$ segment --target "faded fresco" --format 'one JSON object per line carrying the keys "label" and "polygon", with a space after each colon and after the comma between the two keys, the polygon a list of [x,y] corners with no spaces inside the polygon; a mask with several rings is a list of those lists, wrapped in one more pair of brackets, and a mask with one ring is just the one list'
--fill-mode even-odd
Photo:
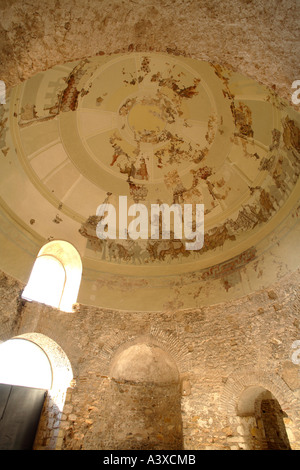
{"label": "faded fresco", "polygon": [[[275,215],[282,225],[297,201],[295,196],[300,169],[300,115],[271,90],[243,76],[218,65],[170,54],[130,52],[126,54],[100,55],[75,62],[63,64],[33,77],[14,89],[8,97],[10,114],[5,107],[0,110],[0,134],[3,174],[8,182],[14,164],[22,167],[32,185],[44,199],[37,204],[37,197],[28,185],[24,190],[27,200],[25,209],[16,213],[31,234],[41,240],[66,239],[78,247],[82,257],[92,261],[95,275],[105,286],[105,273],[111,273],[116,266],[121,280],[118,286],[129,285],[123,280],[127,277],[126,266],[132,270],[130,285],[135,290],[135,269],[145,268],[136,274],[137,285],[147,286],[147,268],[161,279],[161,267],[176,267],[178,275],[182,267],[186,279],[203,281],[220,280],[222,287],[226,292],[240,283],[240,273],[248,263],[258,262],[256,276],[263,276],[258,245],[265,251],[268,243],[277,243],[277,237],[269,237]],[[128,205],[141,202],[149,209],[151,204],[204,204],[204,246],[198,251],[186,250],[186,238],[175,239],[175,227],[171,226],[170,239],[117,239],[100,240],[95,233],[99,219],[95,211],[100,204],[107,203],[117,206],[119,195],[128,197]],[[1,197],[9,204],[9,185]],[[198,286],[193,294],[196,298],[203,286]]]}

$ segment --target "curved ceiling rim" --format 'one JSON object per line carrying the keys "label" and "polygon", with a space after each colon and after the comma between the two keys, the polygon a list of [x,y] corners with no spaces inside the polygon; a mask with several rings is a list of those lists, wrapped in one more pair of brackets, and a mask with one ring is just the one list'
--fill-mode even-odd
{"label": "curved ceiling rim", "polygon": [[[157,266],[121,265],[107,262],[105,263],[81,253],[82,264],[89,270],[95,271],[103,274],[128,275],[132,277],[141,277],[145,276],[158,278],[166,276],[174,276],[196,272],[200,272],[205,269],[229,261],[240,254],[253,247],[250,243],[250,245],[239,250],[238,248],[227,250],[226,253],[218,253],[215,258],[208,258],[208,262],[202,262],[201,266],[199,261],[183,264],[178,269],[178,264],[167,266],[155,265]],[[42,237],[34,230],[24,225],[24,223],[9,207],[6,203],[2,204],[1,198],[0,203],[4,210],[16,224],[21,226],[25,231],[30,233],[37,245],[35,252],[30,251],[30,255],[34,257],[42,247],[48,240]],[[300,180],[297,186],[298,196],[295,192],[292,203],[288,200],[290,202],[286,216],[278,223],[274,223],[276,229],[280,232],[283,225],[294,209],[299,205],[300,199]],[[275,233],[272,227],[258,243],[262,243],[270,234]],[[257,258],[264,254],[257,252]],[[66,238],[65,242],[70,242]],[[159,274],[156,273],[159,269]],[[298,222],[296,221],[294,227]],[[23,245],[21,248],[24,249]]]}
{"label": "curved ceiling rim", "polygon": [[[250,244],[241,249],[238,244],[235,248],[227,249],[225,253],[219,253],[213,258],[207,258],[207,260],[197,261],[183,264],[179,268],[177,264],[167,266],[155,265],[157,266],[122,265],[105,262],[92,258],[85,254],[81,253],[82,263],[87,269],[108,274],[124,275],[125,274],[134,277],[142,277],[146,275],[150,277],[174,276],[182,274],[186,274],[203,270],[230,260],[247,250],[252,248],[254,244]],[[5,213],[10,212],[9,214],[13,221],[19,225],[32,236],[37,244],[36,253],[30,252],[31,255],[35,256],[39,250],[48,240],[42,237],[36,232],[28,227],[24,227],[24,224],[10,209],[5,202],[4,209]],[[297,186],[296,191],[293,195],[293,201],[288,200],[288,211],[284,217],[278,223],[274,220],[274,225],[277,230],[281,231],[282,226],[295,208],[299,205],[300,197],[300,180]],[[274,233],[272,226],[260,241],[261,244],[270,234]],[[261,253],[257,253],[258,258]],[[294,225],[298,225],[296,221]],[[159,269],[159,274],[156,273]]]}
{"label": "curved ceiling rim", "polygon": [[[86,268],[106,274],[127,275],[140,278],[147,276],[157,278],[167,276],[174,276],[196,272],[200,272],[211,267],[224,263],[231,260],[250,249],[258,247],[262,243],[271,235],[281,231],[287,219],[294,215],[291,213],[298,208],[300,201],[300,179],[297,184],[296,190],[293,194],[293,200],[288,199],[287,203],[285,215],[280,218],[273,221],[274,227],[269,228],[265,227],[266,231],[263,237],[256,243],[248,243],[246,246],[241,244],[216,254],[215,257],[209,257],[205,260],[188,263],[183,263],[182,265],[174,264],[168,266],[158,265],[154,266],[138,265],[131,265],[127,264],[122,266],[116,263],[102,262],[100,260],[91,258],[85,254],[83,259],[86,260]],[[256,259],[260,257],[268,249],[264,249],[261,253],[258,251]],[[300,224],[297,220],[293,225],[293,228]],[[280,214],[276,213],[274,218]],[[103,270],[98,269],[103,266]],[[155,273],[159,270],[159,274]]]}

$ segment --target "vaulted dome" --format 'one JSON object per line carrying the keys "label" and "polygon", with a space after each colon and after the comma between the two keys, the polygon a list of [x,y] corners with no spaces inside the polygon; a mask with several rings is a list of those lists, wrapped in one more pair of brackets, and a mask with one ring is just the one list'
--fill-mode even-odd
{"label": "vaulted dome", "polygon": [[[299,197],[298,178],[300,166],[299,114],[265,87],[246,77],[207,62],[159,53],[130,53],[113,55],[104,55],[58,66],[36,75],[13,89],[9,97],[9,110],[4,111],[5,141],[1,163],[1,196],[22,240],[24,267],[19,273],[8,259],[4,268],[25,282],[33,260],[25,260],[29,252],[32,258],[39,243],[57,239],[66,240],[73,244],[81,254],[85,270],[80,298],[85,302],[120,307],[116,299],[107,299],[106,290],[112,285],[121,292],[122,305],[130,308],[137,305],[128,290],[143,292],[143,308],[159,308],[170,301],[170,287],[178,282],[183,287],[182,306],[199,305],[199,281],[202,287],[219,279],[218,273],[228,272],[231,277],[224,281],[221,295],[235,294],[236,274],[250,262],[261,258],[281,237],[282,225],[295,224],[291,218]],[[112,204],[118,213],[119,196],[127,196],[128,205],[143,204],[150,211],[152,204],[204,204],[204,244],[200,250],[186,250],[184,232],[181,239],[173,234],[177,228],[171,224],[170,239],[144,239],[119,238],[118,216],[116,239],[100,240],[95,231],[100,218],[96,214],[99,204]],[[262,283],[271,275],[260,267]]]}

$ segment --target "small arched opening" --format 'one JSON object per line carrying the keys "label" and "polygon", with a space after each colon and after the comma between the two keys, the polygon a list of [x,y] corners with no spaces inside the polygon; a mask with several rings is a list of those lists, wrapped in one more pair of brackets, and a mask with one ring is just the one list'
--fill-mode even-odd
{"label": "small arched opening", "polygon": [[247,443],[247,447],[252,450],[291,450],[288,436],[285,427],[284,418],[287,418],[287,414],[282,410],[278,401],[270,391],[261,386],[250,386],[243,391],[239,399],[237,406],[237,413],[241,420],[245,433],[245,439]]}
{"label": "small arched opening", "polygon": [[23,292],[22,297],[27,300],[40,302],[46,304],[64,311],[71,312],[74,303],[76,303],[81,280],[82,270],[82,264],[80,256],[76,249],[69,242],[58,240],[54,240],[43,246],[39,252],[35,262],[28,282]]}

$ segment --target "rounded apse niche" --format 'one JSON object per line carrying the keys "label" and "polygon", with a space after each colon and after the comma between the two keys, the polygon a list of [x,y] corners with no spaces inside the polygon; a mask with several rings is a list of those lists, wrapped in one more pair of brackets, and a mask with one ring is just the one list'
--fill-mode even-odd
{"label": "rounded apse niche", "polygon": [[[26,281],[34,253],[45,241],[55,239],[67,240],[77,248],[82,258],[84,270],[78,302],[127,309],[142,308],[153,310],[171,306],[192,307],[216,301],[215,292],[219,293],[218,301],[245,294],[277,279],[277,271],[292,270],[298,263],[294,256],[278,253],[294,243],[295,212],[299,195],[298,178],[300,166],[299,114],[270,90],[251,79],[217,65],[183,57],[157,53],[131,53],[112,55],[103,55],[57,66],[35,76],[11,90],[3,117],[6,121],[5,145],[6,157],[1,164],[1,211],[8,211],[18,223],[19,247],[30,256],[24,255],[23,271],[17,275]],[[150,238],[150,208],[152,204],[204,205],[204,243],[200,250],[187,250],[184,230],[181,238],[175,235],[175,223],[171,221],[169,238]],[[135,239],[118,237],[120,227],[119,196],[126,196],[128,205],[142,204],[149,210],[149,237]],[[97,206],[110,203],[116,210],[116,238],[103,240],[97,237]],[[13,178],[21,187],[17,195],[10,182]],[[112,286],[120,295],[112,299],[109,293]],[[284,269],[275,264],[284,256]],[[25,238],[24,232],[30,233],[30,244]],[[292,238],[282,243],[288,232]],[[5,270],[14,274],[12,265]],[[133,218],[126,213],[128,223]]]}

